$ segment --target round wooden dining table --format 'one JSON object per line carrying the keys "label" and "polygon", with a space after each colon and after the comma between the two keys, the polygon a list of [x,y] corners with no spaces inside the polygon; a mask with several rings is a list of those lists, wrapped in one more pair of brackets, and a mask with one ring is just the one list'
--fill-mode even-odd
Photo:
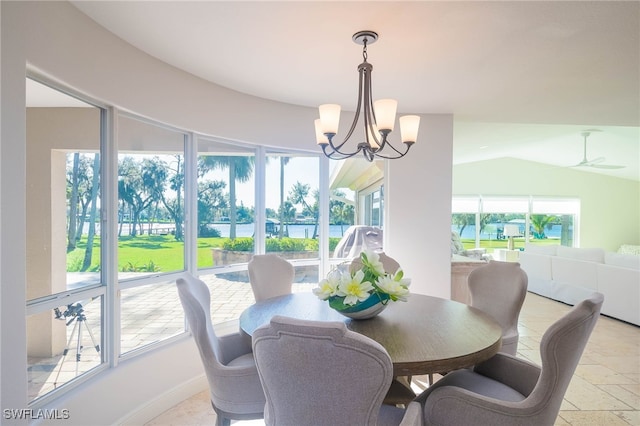
{"label": "round wooden dining table", "polygon": [[418,294],[411,294],[406,302],[390,302],[384,311],[374,318],[365,320],[354,320],[343,316],[329,307],[328,302],[320,300],[310,292],[289,294],[257,302],[242,312],[239,322],[241,330],[251,336],[257,328],[268,323],[273,316],[278,315],[307,320],[326,321],[343,321],[349,329],[371,338],[381,344],[388,352],[392,360],[395,376],[414,376],[447,372],[472,366],[491,357],[500,350],[502,331],[500,325],[488,315],[477,309],[455,301]]}

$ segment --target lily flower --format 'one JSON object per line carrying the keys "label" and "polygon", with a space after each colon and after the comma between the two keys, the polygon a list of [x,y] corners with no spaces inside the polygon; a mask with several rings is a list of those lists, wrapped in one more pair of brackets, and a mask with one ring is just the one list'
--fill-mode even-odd
{"label": "lily flower", "polygon": [[364,266],[374,272],[376,275],[381,276],[385,274],[385,271],[383,263],[380,260],[379,254],[373,251],[366,250],[361,257],[362,262]]}
{"label": "lily flower", "polygon": [[359,302],[361,302],[369,298],[371,291],[375,289],[369,281],[363,281],[365,273],[359,270],[351,278],[347,277],[339,284],[337,294],[339,296],[344,297],[344,305],[353,305]]}
{"label": "lily flower", "polygon": [[379,288],[390,296],[392,300],[397,301],[397,300],[406,301],[409,294],[408,288],[410,284],[410,280],[403,277],[403,273],[401,269],[399,269],[396,274],[380,277],[376,283]]}
{"label": "lily flower", "polygon": [[313,294],[317,296],[320,300],[326,300],[330,297],[335,296],[337,293],[339,284],[342,282],[342,276],[338,271],[334,271],[329,273],[326,279],[321,280],[318,287],[312,290]]}

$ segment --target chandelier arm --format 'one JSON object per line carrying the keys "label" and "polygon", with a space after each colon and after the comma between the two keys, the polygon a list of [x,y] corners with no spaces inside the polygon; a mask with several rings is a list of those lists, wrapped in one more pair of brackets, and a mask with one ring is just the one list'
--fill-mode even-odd
{"label": "chandelier arm", "polygon": [[[386,145],[389,147],[394,151],[401,156],[405,156],[409,149],[411,144],[409,144],[406,142],[404,142],[406,148],[403,153],[398,149],[389,141],[390,142]],[[400,157],[396,157],[394,158],[398,158]]]}
{"label": "chandelier arm", "polygon": [[379,158],[386,159],[398,159],[404,157],[408,152],[411,146],[411,144],[405,142],[406,150],[403,151],[405,152],[401,152],[391,145],[391,143],[387,144],[387,146],[391,146],[392,148],[398,155],[389,155],[381,154],[378,152],[375,153],[375,156]]}
{"label": "chandelier arm", "polygon": [[360,152],[360,148],[354,152],[349,154],[343,153],[332,148],[332,151],[328,153],[327,150],[327,145],[323,145],[322,147],[324,155],[331,159],[337,160],[341,160],[349,158],[354,156]]}
{"label": "chandelier arm", "polygon": [[346,153],[341,151],[341,148],[347,143],[349,139],[352,135],[357,125],[358,119],[360,115],[362,102],[362,97],[363,77],[365,68],[370,64],[363,62],[358,66],[359,72],[359,87],[358,94],[357,105],[353,121],[349,130],[347,134],[341,143],[334,145],[332,140],[333,136],[329,138],[329,135],[325,134],[327,136],[330,145],[333,150],[339,154],[348,158],[358,153],[363,149],[358,143],[358,149],[352,153]]}
{"label": "chandelier arm", "polygon": [[[384,138],[380,140],[379,138],[380,134],[376,129],[377,121],[375,115],[375,109],[373,108],[372,89],[372,65],[369,65],[368,70],[365,70],[364,87],[365,97],[364,101],[365,109],[364,117],[365,123],[365,135],[365,140],[369,149],[373,154],[383,149],[385,142]],[[378,147],[374,148],[369,139],[371,136]]]}

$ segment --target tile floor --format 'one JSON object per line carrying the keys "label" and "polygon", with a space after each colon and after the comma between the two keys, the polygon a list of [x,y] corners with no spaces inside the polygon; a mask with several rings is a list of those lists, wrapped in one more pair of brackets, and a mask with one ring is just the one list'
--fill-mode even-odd
{"label": "tile floor", "polygon": [[[556,424],[562,425],[640,425],[640,328],[607,317],[601,316],[596,326],[565,396]],[[529,293],[528,294],[520,318],[520,342],[518,355],[540,364],[538,348],[540,339],[547,327],[572,307]],[[209,402],[208,391],[203,391],[169,409],[144,426],[178,425],[182,426],[215,424],[215,416]],[[240,425],[262,425],[263,421],[231,422]],[[416,389],[422,385],[421,377],[417,377]]]}

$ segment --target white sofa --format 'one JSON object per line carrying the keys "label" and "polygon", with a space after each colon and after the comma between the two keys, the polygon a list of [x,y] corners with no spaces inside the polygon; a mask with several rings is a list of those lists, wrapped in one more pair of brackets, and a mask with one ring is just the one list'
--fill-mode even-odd
{"label": "white sofa", "polygon": [[613,252],[607,252],[599,248],[573,248],[561,246],[543,246],[527,245],[524,251],[520,253],[519,261],[528,276],[528,291],[573,305],[586,298],[594,291],[604,294],[603,314],[640,326],[640,256],[632,254],[624,254]]}

